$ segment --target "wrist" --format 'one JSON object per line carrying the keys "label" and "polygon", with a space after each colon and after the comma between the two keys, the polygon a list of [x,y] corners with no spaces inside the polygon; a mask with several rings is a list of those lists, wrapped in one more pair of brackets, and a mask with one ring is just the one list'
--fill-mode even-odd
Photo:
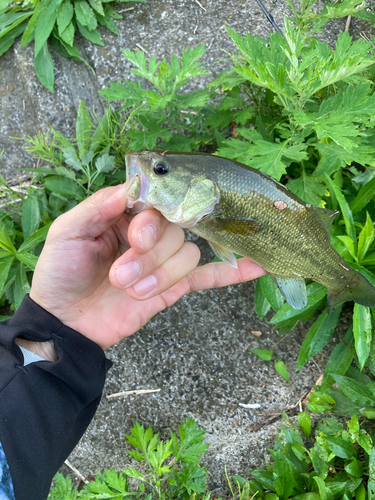
{"label": "wrist", "polygon": [[54,362],[58,360],[58,358],[55,350],[53,341],[36,342],[24,339],[18,337],[14,340],[16,344],[36,354],[46,360]]}

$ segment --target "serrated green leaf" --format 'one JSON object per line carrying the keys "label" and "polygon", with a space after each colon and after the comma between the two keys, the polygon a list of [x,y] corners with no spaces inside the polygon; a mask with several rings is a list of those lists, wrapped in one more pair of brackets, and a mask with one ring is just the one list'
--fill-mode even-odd
{"label": "serrated green leaf", "polygon": [[302,174],[299,178],[292,180],[288,182],[287,186],[290,190],[304,201],[313,205],[316,206],[324,207],[324,202],[322,196],[327,192],[326,186],[321,182],[320,182],[314,177],[306,175],[303,169]]}
{"label": "serrated green leaf", "polygon": [[362,305],[356,303],[354,304],[353,323],[353,332],[355,343],[355,347],[359,362],[361,370],[362,370],[370,353],[372,337],[372,329],[370,309]]}
{"label": "serrated green leaf", "polygon": [[39,51],[34,60],[35,71],[38,78],[42,85],[46,87],[50,92],[54,93],[54,66],[51,54],[49,53],[47,42],[46,42],[40,51]]}
{"label": "serrated green leaf", "polygon": [[301,315],[301,317],[305,316],[308,311],[316,304],[324,298],[327,292],[324,286],[314,282],[306,287],[307,293],[307,305],[303,309],[299,310],[295,309],[286,302],[281,309],[271,318],[270,323],[279,323],[297,316]]}
{"label": "serrated green leaf", "polygon": [[79,25],[87,27],[87,31],[91,31],[96,29],[97,25],[97,20],[93,10],[88,3],[84,0],[75,0],[74,5],[75,12],[78,26],[79,28]]}
{"label": "serrated green leaf", "polygon": [[271,306],[270,304],[266,298],[263,292],[260,279],[258,279],[256,283],[255,296],[254,300],[255,306],[256,311],[259,318],[261,319],[266,315],[269,310]]}
{"label": "serrated green leaf", "polygon": [[288,371],[285,365],[282,361],[279,361],[275,363],[275,368],[276,370],[282,378],[283,377],[289,384],[290,382],[290,380]]}
{"label": "serrated green leaf", "polygon": [[344,375],[351,364],[354,356],[354,349],[352,345],[348,345],[344,342],[340,342],[335,348],[332,353],[327,363],[325,368],[324,375],[321,387],[321,391],[323,392],[333,385],[335,381],[330,375],[331,373],[335,373],[340,375]]}
{"label": "serrated green leaf", "polygon": [[311,419],[310,415],[306,412],[299,412],[298,415],[298,423],[300,427],[307,439],[311,438],[310,437],[311,429]]}
{"label": "serrated green leaf", "polygon": [[374,177],[362,187],[355,198],[350,204],[350,208],[353,215],[357,214],[361,210],[375,197],[375,177]]}
{"label": "serrated green leaf", "polygon": [[[75,31],[75,26],[73,22],[72,21],[60,35],[60,39],[68,45],[73,47]],[[67,57],[69,57],[69,54],[67,54]]]}
{"label": "serrated green leaf", "polygon": [[361,263],[365,256],[370,246],[374,240],[374,227],[371,219],[367,211],[366,222],[363,228],[360,233],[358,243],[358,262]]}
{"label": "serrated green leaf", "polygon": [[0,298],[3,294],[3,290],[6,282],[8,278],[9,272],[14,260],[14,256],[12,255],[7,256],[7,257],[0,259]]}
{"label": "serrated green leaf", "polygon": [[302,368],[308,360],[312,358],[316,354],[326,345],[334,332],[338,320],[341,312],[342,306],[339,306],[332,312],[328,316],[327,309],[325,309],[311,327],[304,340],[300,350],[297,362],[296,371]]}
{"label": "serrated green leaf", "polygon": [[48,232],[51,225],[51,223],[50,223],[37,231],[24,241],[20,247],[19,246],[18,252],[25,252],[31,249],[38,244],[43,241],[45,241]]}
{"label": "serrated green leaf", "polygon": [[22,21],[27,19],[32,13],[26,13],[8,30],[6,29],[3,31],[0,30],[0,56],[4,54],[13,44],[16,38],[23,33],[26,27],[26,23]]}
{"label": "serrated green leaf", "polygon": [[337,185],[326,175],[326,179],[330,188],[334,193],[339,204],[344,221],[346,229],[347,234],[353,242],[356,255],[357,251],[357,240],[355,227],[352,213],[341,191]]}
{"label": "serrated green leaf", "polygon": [[327,491],[325,482],[319,477],[313,477],[313,479],[316,483],[318,487],[319,493],[321,500],[327,500]]}
{"label": "serrated green leaf", "polygon": [[327,477],[328,473],[328,464],[320,457],[318,452],[316,448],[312,448],[309,452],[312,464],[315,470],[320,478],[324,479]]}
{"label": "serrated green leaf", "polygon": [[25,265],[23,263],[19,263],[17,267],[15,282],[14,295],[15,304],[17,309],[21,303],[25,295],[30,292],[30,286],[28,282]]}
{"label": "serrated green leaf", "polygon": [[255,142],[254,146],[249,149],[249,154],[252,159],[248,161],[249,166],[251,166],[274,177],[276,180],[280,180],[281,176],[286,173],[286,164],[283,160],[284,157],[298,162],[307,159],[306,149],[306,145],[303,144],[288,146],[289,140],[282,143],[271,143],[267,141],[260,140]]}
{"label": "serrated green leaf", "polygon": [[348,236],[344,235],[339,235],[335,237],[340,240],[344,245],[346,249],[347,249],[354,260],[357,260],[355,245],[354,241]]}
{"label": "serrated green leaf", "polygon": [[57,23],[59,35],[61,36],[64,31],[71,23],[73,17],[74,11],[73,4],[68,0],[64,0],[62,4],[60,5],[57,16]]}
{"label": "serrated green leaf", "polygon": [[272,471],[259,469],[251,470],[251,474],[261,483],[264,488],[272,491],[275,492],[275,483]]}
{"label": "serrated green leaf", "polygon": [[70,179],[58,176],[51,176],[44,179],[44,185],[49,191],[53,192],[58,193],[69,198],[72,198],[78,201],[82,201],[85,197],[85,190],[75,182]]}
{"label": "serrated green leaf", "polygon": [[123,471],[125,475],[126,474],[129,478],[130,477],[143,481],[145,480],[145,479],[142,473],[131,467]]}
{"label": "serrated green leaf", "polygon": [[34,37],[34,31],[39,18],[43,11],[48,8],[52,0],[43,0],[36,5],[34,12],[28,23],[21,40],[21,48],[28,44]]}
{"label": "serrated green leaf", "polygon": [[360,383],[355,380],[336,374],[332,374],[332,376],[339,386],[342,392],[352,401],[364,407],[367,406],[375,406],[375,398],[371,392],[361,383]]}
{"label": "serrated green leaf", "polygon": [[[114,18],[118,18],[116,14],[117,14],[111,6],[107,5],[105,5],[104,10],[104,15],[101,15],[97,14],[97,19],[99,23],[100,24],[108,29],[116,35],[118,35],[118,30],[116,25],[113,20]],[[123,17],[119,15],[120,19],[121,18]]]}
{"label": "serrated green leaf", "polygon": [[335,401],[329,394],[325,393],[315,392],[310,393],[309,401],[307,405],[307,409],[312,412],[316,412],[320,413],[327,412],[331,412],[333,407],[335,406]]}
{"label": "serrated green leaf", "polygon": [[91,134],[92,128],[92,124],[89,112],[83,100],[79,105],[76,124],[76,137],[79,150],[81,156],[89,150],[90,144]]}
{"label": "serrated green leaf", "polygon": [[34,255],[27,252],[17,252],[16,254],[16,258],[27,266],[33,271],[34,271],[38,260],[38,257]]}
{"label": "serrated green leaf", "polygon": [[371,438],[364,430],[360,430],[360,434],[357,438],[357,441],[360,446],[369,454],[371,454],[373,446],[373,443]]}
{"label": "serrated green leaf", "polygon": [[93,43],[97,44],[98,45],[103,46],[105,45],[101,37],[101,36],[100,32],[96,29],[92,30],[89,30],[86,26],[82,25],[79,21],[77,21],[77,25],[78,29],[82,36]]}
{"label": "serrated green leaf", "polygon": [[37,230],[41,221],[41,216],[39,206],[39,202],[35,195],[29,195],[23,205],[22,210],[22,228],[25,240]]}
{"label": "serrated green leaf", "polygon": [[15,254],[16,250],[8,233],[5,225],[3,225],[0,229],[0,247],[8,253]]}
{"label": "serrated green leaf", "polygon": [[251,352],[260,358],[267,361],[271,360],[273,356],[273,352],[269,350],[263,349],[249,349],[250,351]]}
{"label": "serrated green leaf", "polygon": [[102,2],[99,0],[88,0],[92,9],[96,11],[99,15],[104,16],[104,12]]}
{"label": "serrated green leaf", "polygon": [[[78,157],[78,156],[77,152],[73,146],[69,146],[71,147],[63,147],[62,149],[64,162],[73,168],[77,171],[81,171],[83,170],[81,161]],[[83,146],[85,143],[85,141],[84,143],[83,141]],[[82,136],[81,139],[82,141]],[[82,148],[82,143],[81,146]],[[83,140],[84,141],[84,137]]]}
{"label": "serrated green leaf", "polygon": [[275,483],[275,487],[277,495],[282,499],[288,499],[294,488],[294,478],[288,461],[284,455],[281,450],[271,450],[274,459],[273,474]]}
{"label": "serrated green leaf", "polygon": [[39,17],[35,27],[35,59],[39,53],[44,47],[52,31],[55,24],[59,8],[62,0],[52,0],[46,9],[42,11]]}
{"label": "serrated green leaf", "polygon": [[353,445],[347,441],[341,438],[335,437],[331,437],[325,436],[324,440],[330,450],[337,456],[341,458],[349,458],[353,457],[358,458],[357,453]]}
{"label": "serrated green leaf", "polygon": [[106,173],[110,173],[115,167],[115,158],[107,153],[104,153],[104,154],[98,157],[95,162],[95,166],[98,172]]}
{"label": "serrated green leaf", "polygon": [[264,295],[266,299],[269,303],[275,312],[279,311],[283,305],[285,301],[280,291],[277,286],[273,281],[269,274],[268,274],[261,277],[257,280],[260,284]]}

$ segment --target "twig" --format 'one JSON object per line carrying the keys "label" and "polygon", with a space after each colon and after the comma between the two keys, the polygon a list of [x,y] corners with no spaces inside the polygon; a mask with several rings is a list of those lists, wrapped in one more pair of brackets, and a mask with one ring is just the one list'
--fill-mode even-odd
{"label": "twig", "polygon": [[285,408],[279,412],[264,412],[261,414],[257,414],[259,415],[263,415],[268,417],[261,422],[260,422],[249,427],[249,432],[254,432],[259,430],[266,425],[270,423],[277,418],[281,416],[282,412],[288,412],[293,410],[297,408],[296,407],[300,405],[303,399],[308,395],[310,391],[307,391],[307,392],[303,394],[295,404],[286,408]]}
{"label": "twig", "polygon": [[193,0],[194,2],[198,4],[200,8],[201,8],[205,11],[207,10],[202,6],[198,0]]}
{"label": "twig", "polygon": [[197,23],[197,24],[193,31],[194,34],[194,36],[199,26],[199,20],[198,13],[196,13]]}
{"label": "twig", "polygon": [[130,8],[123,9],[119,11],[118,12],[118,13],[122,13],[128,11],[134,10],[134,7],[130,7]]}
{"label": "twig", "polygon": [[349,15],[346,22],[345,29],[344,31],[346,32],[349,31],[350,24],[351,22],[351,17],[353,16]]}
{"label": "twig", "polygon": [[147,54],[148,54],[148,51],[141,46],[140,44],[136,43],[135,45]]}
{"label": "twig", "polygon": [[89,483],[81,473],[67,460],[66,459],[64,463],[65,463],[74,473],[78,478],[86,484],[88,484]]}
{"label": "twig", "polygon": [[107,396],[107,399],[111,399],[127,395],[136,394],[144,394],[160,392],[161,390],[159,387],[158,389],[150,390],[134,390],[121,392],[112,394]]}
{"label": "twig", "polygon": [[220,308],[218,306],[218,309],[223,315],[232,320],[236,318],[232,315],[227,314],[227,313]]}
{"label": "twig", "polygon": [[208,50],[210,50],[214,41],[215,37],[214,39],[213,37],[207,49]]}
{"label": "twig", "polygon": [[257,0],[257,1],[259,5],[270,22],[275,29],[277,31],[281,34],[283,35],[282,31],[281,30],[274,20],[273,16],[270,13],[265,7],[262,2],[261,0]]}

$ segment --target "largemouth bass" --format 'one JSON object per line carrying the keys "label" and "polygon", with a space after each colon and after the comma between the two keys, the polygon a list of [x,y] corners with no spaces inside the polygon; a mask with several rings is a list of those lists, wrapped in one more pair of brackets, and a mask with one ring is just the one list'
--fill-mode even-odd
{"label": "largemouth bass", "polygon": [[313,206],[300,199],[284,186],[268,175],[240,163],[216,156],[201,154],[154,151],[130,152],[126,156],[128,208],[134,213],[153,207],[162,213],[166,219],[181,226],[206,239],[218,257],[233,267],[237,267],[234,253],[248,257],[261,266],[269,273],[290,305],[297,309],[303,308],[307,303],[305,279],[310,279],[324,285],[328,291],[328,304],[329,310],[346,301],[352,300],[365,306],[375,307],[375,289],[363,276],[348,265],[330,244],[329,229],[337,212]]}

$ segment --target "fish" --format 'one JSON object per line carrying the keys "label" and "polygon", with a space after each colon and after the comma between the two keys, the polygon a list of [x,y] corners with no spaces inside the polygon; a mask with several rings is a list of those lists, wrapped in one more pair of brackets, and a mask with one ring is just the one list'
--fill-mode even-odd
{"label": "fish", "polygon": [[334,218],[340,212],[307,204],[274,178],[253,168],[235,161],[210,154],[154,150],[138,152],[130,151],[125,156],[127,182],[128,212],[135,213],[151,208],[158,210],[168,220],[206,239],[218,257],[232,267],[237,267],[235,254],[249,258],[265,269],[279,288],[286,301],[298,311],[307,305],[306,279],[320,283],[327,288],[327,300],[329,312],[339,305],[350,300],[368,307],[375,307],[375,289],[364,276],[352,268],[331,245],[329,230]]}

